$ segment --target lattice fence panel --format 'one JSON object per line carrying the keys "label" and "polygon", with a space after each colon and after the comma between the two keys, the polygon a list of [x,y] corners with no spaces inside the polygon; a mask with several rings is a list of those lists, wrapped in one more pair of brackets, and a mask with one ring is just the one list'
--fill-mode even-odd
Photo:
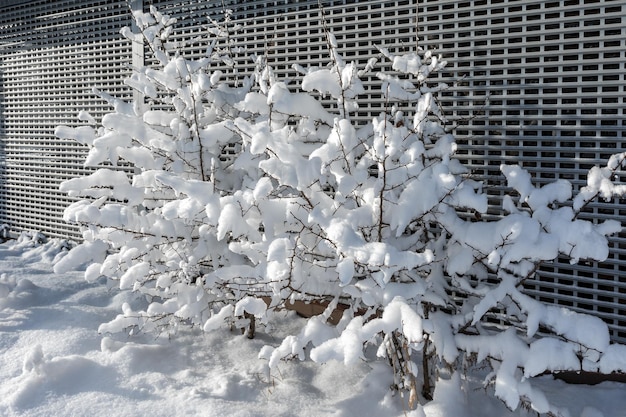
{"label": "lattice fence panel", "polygon": [[[500,198],[511,190],[504,188],[498,168],[501,163],[520,163],[531,171],[539,184],[564,177],[580,188],[590,167],[603,162],[610,154],[624,150],[626,78],[626,2],[622,0],[410,0],[382,1],[322,0],[329,29],[335,32],[345,57],[363,64],[377,53],[376,46],[384,46],[394,51],[422,46],[436,49],[450,64],[442,80],[455,85],[443,102],[460,144],[460,158],[493,186],[491,190],[492,214],[497,216]],[[86,108],[97,116],[106,108],[89,93],[93,85],[122,96],[129,93],[119,85],[131,57],[130,46],[119,38],[119,27],[129,24],[125,1],[5,1],[0,7],[0,220],[20,228],[41,230],[50,235],[66,235],[76,232],[59,219],[69,200],[57,191],[59,181],[81,173],[84,148],[55,139],[52,133],[56,124],[74,123],[77,110]],[[243,27],[231,37],[247,51],[234,61],[240,74],[247,74],[254,67],[247,54],[266,54],[281,77],[299,79],[290,64],[323,65],[328,61],[318,1],[241,1],[143,0],[143,8],[153,5],[164,12],[179,17],[177,40],[182,53],[190,57],[203,55],[207,45],[196,36],[206,36],[210,18],[220,20],[225,8],[232,9],[234,22]],[[527,291],[544,301],[595,313],[609,323],[615,340],[626,341],[626,233],[611,240],[611,254],[607,262],[572,266],[565,260],[544,267],[537,279],[526,284]],[[584,215],[594,219],[615,218],[623,220],[626,214],[619,201],[592,205]],[[367,90],[360,115],[364,120],[381,110],[380,95],[373,78],[365,81]]]}
{"label": "lattice fence panel", "polygon": [[[250,55],[260,56],[265,55],[278,77],[296,86],[301,76],[291,67],[295,62],[304,67],[328,65],[329,59],[319,3],[315,0],[309,0],[293,2],[252,0],[243,2],[230,0],[200,2],[188,0],[143,0],[146,12],[151,4],[166,14],[179,18],[176,32],[181,52],[189,57],[203,56],[207,45],[201,42],[188,40],[205,35],[211,26],[210,19],[221,22],[227,9],[233,10],[230,39],[239,47],[244,46],[246,51],[235,55],[234,69],[242,76],[249,74],[255,67]],[[380,55],[377,47],[382,46],[394,51],[415,49],[416,37],[416,0],[378,1],[332,0],[322,2],[327,27],[336,37],[346,60],[358,62],[363,68],[370,58]],[[366,92],[359,116],[363,121],[382,110],[379,87],[374,74],[365,79]],[[238,24],[240,29],[234,30]]]}
{"label": "lattice fence panel", "polygon": [[76,237],[78,230],[62,221],[63,210],[72,200],[58,190],[61,181],[84,174],[85,147],[79,144],[54,137],[55,126],[62,124],[76,125],[79,110],[87,110],[98,119],[107,109],[107,105],[92,93],[93,86],[121,97],[129,94],[122,86],[122,74],[128,71],[131,58],[130,47],[121,37],[119,30],[130,23],[127,3],[120,0],[60,1],[40,0],[36,1],[5,1],[0,6],[0,223],[8,224],[15,231],[27,230],[44,232],[47,236]]}
{"label": "lattice fence panel", "polygon": [[[459,83],[446,97],[444,107],[460,125],[457,129],[461,156],[475,172],[497,186],[502,179],[498,168],[501,163],[518,163],[531,171],[539,185],[561,177],[572,181],[577,189],[584,184],[588,168],[604,163],[611,154],[625,151],[626,43],[626,5],[625,1],[577,0],[544,1],[478,0],[466,1],[428,0],[419,2],[419,18],[422,44],[440,50],[450,63],[446,81]],[[543,301],[566,306],[602,317],[610,326],[615,340],[626,341],[626,233],[611,240],[611,253],[607,262],[570,265],[566,259],[543,267],[538,278],[526,284],[526,290]],[[613,201],[590,206],[583,217],[597,219],[615,218],[624,221],[623,202]],[[494,208],[508,189],[496,186],[492,192]]]}
{"label": "lattice fence panel", "polygon": [[[417,37],[420,46],[435,49],[449,62],[449,70],[442,78],[455,87],[446,95],[443,105],[452,122],[460,125],[455,129],[460,145],[459,157],[491,185],[492,214],[497,215],[502,196],[511,191],[502,186],[503,180],[498,168],[501,163],[519,163],[531,171],[539,185],[561,177],[572,181],[577,188],[584,184],[586,172],[591,166],[602,163],[613,153],[624,150],[624,115],[626,44],[626,4],[622,1],[582,0],[539,1],[495,0],[454,1],[450,0],[427,0],[423,1],[322,1],[329,28],[336,34],[345,56],[363,64],[375,54],[377,44],[396,50],[415,47]],[[267,54],[280,76],[297,78],[290,65],[295,61],[303,65],[324,65],[326,56],[318,1],[280,2],[265,1],[229,2],[195,2],[154,0],[145,2],[185,17],[180,23],[187,37],[206,31],[207,15],[218,20],[224,8],[232,9],[235,22],[242,25],[242,31],[232,35],[239,45],[245,45],[249,53]],[[626,233],[611,240],[611,255],[607,262],[570,265],[567,259],[545,266],[537,279],[527,283],[526,290],[541,300],[593,313],[605,319],[610,326],[615,340],[626,341],[626,238]],[[626,213],[617,202],[593,204],[585,215],[586,219],[623,218]],[[362,119],[380,111],[381,101],[373,80],[368,80]],[[189,44],[184,47],[187,54],[201,53],[204,46]],[[245,74],[253,65],[242,57],[236,64]]]}

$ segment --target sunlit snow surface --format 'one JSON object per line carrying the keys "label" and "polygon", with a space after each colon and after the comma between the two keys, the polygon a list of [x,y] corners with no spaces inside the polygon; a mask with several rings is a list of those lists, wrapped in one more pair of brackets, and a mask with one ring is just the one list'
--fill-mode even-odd
{"label": "sunlit snow surface", "polygon": [[[511,412],[481,389],[479,370],[463,377],[457,375],[439,383],[434,400],[415,411],[406,410],[400,397],[390,395],[388,388],[392,381],[391,369],[383,362],[360,362],[349,368],[340,363],[283,362],[268,376],[266,361],[258,359],[258,353],[264,345],[278,345],[286,334],[297,334],[303,322],[291,313],[279,319],[275,330],[268,334],[261,328],[254,341],[226,328],[204,334],[201,329],[181,329],[175,338],[148,336],[104,335],[96,333],[100,324],[112,320],[121,310],[122,303],[137,307],[141,302],[100,280],[86,282],[82,271],[53,274],[51,264],[60,251],[60,242],[54,241],[39,246],[22,239],[0,244],[0,416],[7,416],[303,416],[402,416],[479,417],[532,416],[537,414],[521,410]],[[532,380],[545,391],[552,402],[562,408],[564,417],[626,417],[626,384],[605,383],[595,386],[572,386],[546,377]]]}

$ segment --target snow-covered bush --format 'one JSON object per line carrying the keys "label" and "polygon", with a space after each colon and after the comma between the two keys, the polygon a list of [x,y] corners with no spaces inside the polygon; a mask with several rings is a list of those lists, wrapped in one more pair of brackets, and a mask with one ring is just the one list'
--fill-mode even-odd
{"label": "snow-covered bush", "polygon": [[[204,324],[214,308],[236,302],[241,298],[232,284],[257,279],[254,265],[229,248],[230,240],[249,230],[245,224],[234,224],[237,230],[224,230],[225,219],[232,210],[236,196],[259,171],[253,160],[235,163],[224,157],[227,149],[237,149],[241,140],[226,123],[241,112],[235,107],[252,87],[252,79],[243,80],[237,88],[223,81],[224,73],[207,68],[214,60],[227,61],[224,28],[216,27],[214,40],[209,45],[206,58],[193,61],[181,57],[167,40],[176,21],[153,10],[150,15],[135,11],[134,18],[141,32],[135,35],[127,28],[121,32],[129,41],[145,43],[155,61],[154,66],[138,68],[124,83],[136,90],[143,98],[133,102],[125,102],[101,92],[97,93],[114,107],[114,111],[104,116],[98,128],[89,114],[81,113],[81,118],[89,123],[78,128],[58,127],[56,134],[86,143],[90,149],[84,165],[95,166],[107,161],[110,166],[102,167],[91,175],[66,181],[60,188],[71,195],[85,198],[71,205],[64,214],[67,221],[84,225],[84,242],[67,258],[56,266],[58,270],[70,267],[77,262],[94,261],[87,267],[86,278],[93,281],[102,275],[119,280],[119,289],[137,291],[146,295],[152,301],[146,311],[126,312],[117,320],[102,327],[103,332],[127,328],[164,329],[181,321],[197,325]],[[131,165],[135,172],[131,179],[125,169],[116,169],[120,164]]]}
{"label": "snow-covered bush", "polygon": [[[424,51],[396,55],[382,48],[378,57],[390,63],[393,73],[377,73],[386,110],[362,126],[354,118],[362,91],[361,77],[378,66],[375,58],[363,69],[343,60],[333,35],[327,32],[329,65],[318,68],[293,67],[303,75],[298,89],[276,78],[265,56],[256,56],[256,71],[235,88],[211,65],[214,60],[231,61],[216,50],[222,31],[216,30],[205,60],[191,61],[168,49],[167,37],[173,21],[153,10],[152,14],[134,13],[142,34],[122,33],[132,41],[147,43],[157,65],[140,68],[125,82],[147,99],[126,103],[99,93],[115,107],[97,126],[92,117],[81,114],[88,124],[77,128],[59,127],[56,134],[90,145],[86,165],[126,161],[136,169],[131,179],[125,171],[103,166],[92,175],[64,182],[62,189],[83,199],[66,209],[66,220],[84,225],[84,241],[57,265],[58,271],[92,259],[85,276],[91,281],[103,275],[118,280],[121,289],[144,293],[151,302],[145,311],[126,311],[99,330],[108,332],[139,328],[149,331],[188,322],[210,331],[243,316],[247,322],[270,320],[272,311],[304,304],[318,305],[324,312],[309,318],[300,334],[289,336],[278,346],[264,348],[260,355],[273,367],[287,356],[322,362],[338,359],[348,364],[367,359],[372,347],[394,367],[397,388],[408,390],[411,406],[431,395],[431,380],[443,366],[458,370],[473,361],[488,361],[494,369],[485,381],[512,410],[522,402],[540,412],[553,412],[542,393],[530,386],[529,378],[549,371],[582,370],[612,372],[611,351],[606,325],[599,319],[540,303],[520,292],[521,283],[533,277],[540,263],[559,258],[604,260],[608,254],[607,236],[622,229],[616,220],[596,224],[579,218],[579,213],[592,199],[622,196],[626,189],[611,182],[626,156],[614,155],[605,167],[590,170],[587,185],[574,197],[571,183],[561,180],[537,188],[522,167],[504,165],[500,168],[512,192],[503,200],[503,217],[489,221],[484,184],[454,158],[456,145],[437,103],[437,94],[447,86],[429,83],[428,76],[446,66],[440,57]],[[233,159],[223,157],[226,148],[237,150]]]}

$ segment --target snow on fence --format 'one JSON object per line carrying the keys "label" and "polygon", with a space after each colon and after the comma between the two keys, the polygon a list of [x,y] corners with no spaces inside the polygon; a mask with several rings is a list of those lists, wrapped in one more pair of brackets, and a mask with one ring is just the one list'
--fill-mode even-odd
{"label": "snow on fence", "polygon": [[[378,1],[332,0],[322,2],[327,25],[334,32],[346,58],[363,64],[376,53],[377,44],[393,50],[411,49],[419,45],[437,49],[449,63],[442,80],[456,85],[445,97],[444,110],[456,127],[460,159],[494,185],[504,184],[498,167],[504,162],[518,162],[534,174],[537,182],[542,184],[558,177],[568,179],[577,187],[583,184],[587,170],[617,152],[624,151],[626,78],[626,2],[606,0],[412,0]],[[73,123],[82,108],[98,118],[107,108],[90,92],[93,86],[122,98],[131,93],[119,83],[133,61],[141,58],[141,50],[134,50],[119,35],[119,28],[131,24],[126,1],[96,0],[51,1],[8,0],[0,4],[0,223],[7,223],[15,230],[38,230],[50,236],[75,237],[77,230],[62,221],[62,212],[71,200],[57,189],[60,182],[83,173],[84,148],[53,136],[56,125]],[[251,1],[133,0],[133,7],[155,7],[180,19],[177,41],[182,52],[189,56],[199,55],[207,48],[199,36],[206,32],[208,18],[220,19],[225,7],[233,10],[233,18],[243,29],[231,35],[236,44],[256,53],[267,53],[279,76],[297,78],[291,64],[312,65],[320,63],[326,47],[317,0],[289,1]],[[526,290],[543,301],[594,313],[609,324],[614,340],[626,342],[626,236],[624,232],[611,240],[611,252],[607,262],[572,265],[565,261],[544,266],[536,279],[526,284]],[[615,218],[623,221],[626,213],[618,202],[592,204],[586,218]],[[382,104],[373,80],[365,82],[366,96],[360,114],[364,119],[379,112]],[[508,190],[503,185],[492,188],[493,206]],[[243,76],[253,64],[244,59],[233,63]]]}

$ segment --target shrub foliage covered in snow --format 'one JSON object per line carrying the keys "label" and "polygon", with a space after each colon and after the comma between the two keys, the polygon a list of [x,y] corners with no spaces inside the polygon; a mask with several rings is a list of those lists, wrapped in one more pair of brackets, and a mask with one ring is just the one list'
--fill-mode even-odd
{"label": "shrub foliage covered in snow", "polygon": [[[65,211],[66,221],[84,225],[84,242],[56,265],[58,272],[90,259],[85,278],[93,281],[102,275],[118,281],[120,289],[142,293],[151,301],[145,311],[132,311],[128,305],[118,318],[101,326],[101,332],[157,330],[187,323],[212,331],[226,324],[242,327],[267,322],[272,312],[306,302],[320,307],[323,312],[310,318],[300,334],[287,337],[279,346],[267,347],[259,354],[273,367],[284,357],[352,363],[366,359],[366,348],[373,347],[394,366],[397,387],[410,392],[410,403],[429,397],[435,367],[461,368],[469,361],[488,361],[494,369],[485,381],[512,410],[523,403],[542,413],[552,409],[527,380],[546,371],[579,370],[619,372],[602,358],[614,350],[602,320],[540,303],[520,292],[521,283],[533,277],[540,263],[559,258],[604,260],[608,254],[607,236],[622,229],[617,221],[593,223],[578,216],[592,199],[620,197],[626,190],[611,181],[626,155],[614,155],[605,167],[590,170],[587,185],[574,197],[571,183],[561,180],[538,188],[523,167],[504,165],[500,168],[512,192],[503,200],[503,215],[495,220],[485,214],[488,207],[484,186],[454,157],[456,145],[438,105],[437,94],[447,86],[428,83],[429,74],[442,70],[446,62],[424,50],[400,55],[381,48],[379,58],[389,62],[394,73],[377,73],[386,110],[364,125],[354,119],[362,89],[361,77],[378,66],[375,58],[363,69],[343,60],[333,35],[327,32],[329,64],[319,68],[294,67],[302,76],[298,89],[277,78],[265,56],[256,56],[256,71],[237,83],[211,65],[216,61],[230,63],[227,33],[218,26],[205,58],[194,62],[169,49],[167,38],[174,21],[155,11],[133,14],[141,32],[121,31],[132,42],[146,42],[157,64],[136,69],[126,83],[143,96],[130,104],[100,93],[114,108],[98,124],[86,113],[80,128],[59,127],[56,135],[86,143],[90,149],[85,165],[101,167],[91,175],[66,181],[61,188],[80,199]],[[114,167],[121,161],[134,167],[132,178]],[[510,325],[505,329],[491,324],[505,315]]]}

